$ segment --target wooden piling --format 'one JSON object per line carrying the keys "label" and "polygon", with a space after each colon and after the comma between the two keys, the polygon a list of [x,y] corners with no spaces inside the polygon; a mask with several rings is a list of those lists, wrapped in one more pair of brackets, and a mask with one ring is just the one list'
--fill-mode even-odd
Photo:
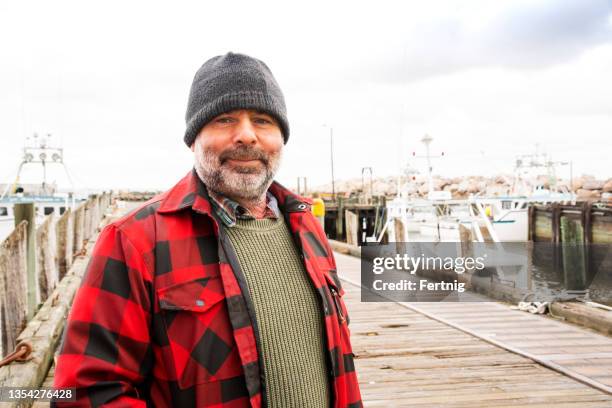
{"label": "wooden piling", "polygon": [[37,268],[39,279],[39,287],[40,301],[44,302],[54,289],[59,280],[57,261],[57,239],[55,229],[56,225],[55,223],[56,219],[53,214],[49,214],[41,225],[36,228],[36,254]]}
{"label": "wooden piling", "polygon": [[535,242],[536,236],[536,206],[532,205],[531,204],[528,208],[528,240]]}
{"label": "wooden piling", "polygon": [[22,221],[15,229],[0,245],[0,357],[13,351],[16,343],[16,338],[27,322],[27,221]]}
{"label": "wooden piling", "polygon": [[84,243],[85,235],[84,231],[85,223],[85,207],[88,203],[84,202],[74,211],[74,225],[73,248],[73,253],[75,254],[80,252],[83,247]]}
{"label": "wooden piling", "polygon": [[57,253],[59,273],[59,279],[61,280],[72,265],[73,257],[73,250],[74,246],[73,242],[74,236],[74,219],[72,211],[69,207],[56,223],[57,245]]}
{"label": "wooden piling", "polygon": [[562,257],[565,286],[566,290],[585,290],[587,280],[585,266],[586,262],[583,239],[583,229],[581,225],[566,215],[560,218],[560,235],[563,243],[562,250]]}
{"label": "wooden piling", "polygon": [[338,196],[340,197],[337,197],[337,207],[336,230],[336,240],[342,240],[343,238],[343,224],[344,218],[343,216],[344,212],[344,208],[343,197]]}
{"label": "wooden piling", "polygon": [[403,220],[400,218],[394,218],[394,226],[396,253],[399,254],[406,254],[406,241],[405,226]]}
{"label": "wooden piling", "polygon": [[346,224],[346,243],[350,245],[358,245],[358,231],[359,227],[358,223],[358,215],[351,211],[345,210],[344,212],[345,216],[344,216]]}
{"label": "wooden piling", "polygon": [[27,315],[28,320],[33,317],[39,301],[38,284],[36,265],[36,237],[35,210],[34,203],[16,203],[14,207],[15,226],[18,226],[23,220],[27,221],[27,225],[26,229],[27,233]]}
{"label": "wooden piling", "polygon": [[591,265],[593,257],[592,256],[592,228],[593,225],[592,220],[592,202],[584,202],[581,211],[581,219],[580,219],[582,231],[582,239],[583,245],[585,262],[584,260],[585,276],[586,284],[590,281],[593,275],[593,269]]}
{"label": "wooden piling", "polygon": [[561,239],[560,232],[560,227],[561,209],[558,202],[551,205],[551,221],[552,233],[551,237],[552,247],[552,253],[553,269],[558,270],[563,267],[562,258],[562,252],[559,244]]}

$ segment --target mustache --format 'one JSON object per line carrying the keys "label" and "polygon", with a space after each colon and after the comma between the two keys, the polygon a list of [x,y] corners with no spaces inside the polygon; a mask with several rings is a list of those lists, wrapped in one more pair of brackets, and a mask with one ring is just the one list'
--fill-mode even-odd
{"label": "mustache", "polygon": [[222,165],[227,159],[242,160],[259,160],[263,162],[267,165],[269,160],[268,155],[261,150],[250,146],[242,145],[235,148],[228,149],[223,152],[219,155],[219,161]]}

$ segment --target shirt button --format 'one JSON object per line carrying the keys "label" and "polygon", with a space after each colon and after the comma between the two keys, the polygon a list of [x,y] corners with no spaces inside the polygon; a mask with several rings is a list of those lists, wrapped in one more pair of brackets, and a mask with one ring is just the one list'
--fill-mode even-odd
{"label": "shirt button", "polygon": [[197,301],[195,302],[197,306],[204,306],[204,301],[197,299],[199,300],[195,300]]}

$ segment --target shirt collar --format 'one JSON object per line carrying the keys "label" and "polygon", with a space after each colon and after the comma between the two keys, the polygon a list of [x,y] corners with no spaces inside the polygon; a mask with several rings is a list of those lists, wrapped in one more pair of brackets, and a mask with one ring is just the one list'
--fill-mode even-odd
{"label": "shirt collar", "polygon": [[[233,227],[236,223],[236,219],[255,219],[255,217],[244,207],[237,202],[227,197],[209,190],[208,192],[211,199],[212,206],[221,221],[228,227]],[[276,198],[268,191],[266,194],[266,209],[263,218],[269,218],[276,219],[280,216],[280,212]]]}

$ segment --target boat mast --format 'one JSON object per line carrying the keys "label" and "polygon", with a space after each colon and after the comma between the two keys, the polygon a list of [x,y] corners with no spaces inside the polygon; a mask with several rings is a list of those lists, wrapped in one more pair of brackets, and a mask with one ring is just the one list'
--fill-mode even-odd
{"label": "boat mast", "polygon": [[433,171],[431,163],[430,149],[430,145],[433,139],[432,137],[427,134],[425,134],[425,135],[421,140],[421,142],[425,145],[426,151],[427,168],[428,174],[428,193],[431,193],[433,190],[433,180],[432,171]]}
{"label": "boat mast", "polygon": [[420,141],[425,145],[426,151],[426,156],[417,156],[415,152],[412,153],[415,158],[425,158],[427,162],[428,186],[428,196],[430,196],[434,190],[433,181],[433,169],[431,159],[435,158],[439,158],[444,156],[444,152],[441,153],[441,155],[431,155],[430,149],[430,145],[433,139],[430,135],[426,134]]}

